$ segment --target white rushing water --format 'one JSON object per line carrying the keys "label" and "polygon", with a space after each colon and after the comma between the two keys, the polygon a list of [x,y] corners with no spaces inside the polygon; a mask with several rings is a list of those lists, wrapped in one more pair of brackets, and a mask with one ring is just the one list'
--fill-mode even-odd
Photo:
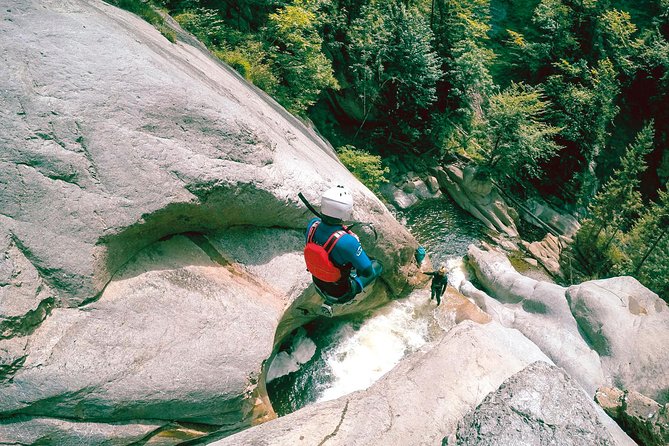
{"label": "white rushing water", "polygon": [[429,321],[421,312],[427,305],[425,293],[416,292],[406,299],[394,302],[376,313],[362,324],[358,330],[354,330],[351,324],[345,324],[338,330],[337,339],[332,348],[324,352],[324,358],[333,379],[329,387],[322,392],[317,401],[331,400],[358,390],[366,389],[383,375],[392,369],[407,353],[417,350],[429,340]]}
{"label": "white rushing water", "polygon": [[[428,282],[425,288],[417,289],[405,299],[393,301],[364,320],[343,318],[338,323],[314,324],[308,329],[313,341],[301,327],[290,342],[289,346],[275,356],[268,371],[267,378],[268,383],[280,377],[288,377],[289,381],[282,381],[275,396],[291,406],[290,411],[312,402],[332,400],[356,391],[366,389],[397,365],[406,355],[419,349],[428,342],[455,325],[454,314],[446,310],[443,296],[442,307],[436,307],[436,302],[430,300],[430,287]],[[449,283],[456,288],[467,279],[462,258],[444,257],[448,269]]]}
{"label": "white rushing water", "polygon": [[270,382],[277,378],[299,370],[300,366],[310,360],[316,352],[316,345],[311,339],[306,336],[306,331],[301,327],[292,341],[289,351],[281,351],[275,356],[271,364],[267,373],[266,382]]}

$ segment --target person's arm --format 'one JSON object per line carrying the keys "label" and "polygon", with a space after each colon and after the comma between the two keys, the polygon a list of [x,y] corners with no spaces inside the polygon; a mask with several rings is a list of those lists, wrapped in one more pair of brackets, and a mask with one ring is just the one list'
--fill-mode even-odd
{"label": "person's arm", "polygon": [[423,274],[431,276],[434,276],[438,273],[435,271],[431,272],[423,272]]}
{"label": "person's arm", "polygon": [[350,263],[357,270],[357,276],[355,279],[362,289],[370,283],[381,274],[383,269],[381,264],[377,260],[371,261],[359,242],[355,237],[349,234],[344,234],[337,244],[333,253],[333,260],[342,265]]}

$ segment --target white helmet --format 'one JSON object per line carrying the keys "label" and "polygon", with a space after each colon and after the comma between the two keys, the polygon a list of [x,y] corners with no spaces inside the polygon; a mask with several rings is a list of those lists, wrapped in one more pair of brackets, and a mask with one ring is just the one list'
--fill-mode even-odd
{"label": "white helmet", "polygon": [[326,216],[337,219],[344,220],[350,219],[353,205],[353,199],[349,190],[345,187],[341,185],[336,186],[331,188],[324,193],[321,200],[321,213]]}

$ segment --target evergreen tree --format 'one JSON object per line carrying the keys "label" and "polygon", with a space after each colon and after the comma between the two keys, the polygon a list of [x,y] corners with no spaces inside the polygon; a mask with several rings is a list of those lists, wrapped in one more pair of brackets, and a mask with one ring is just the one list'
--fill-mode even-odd
{"label": "evergreen tree", "polygon": [[635,224],[627,239],[625,249],[630,259],[627,269],[621,272],[634,276],[645,285],[659,294],[664,300],[669,302],[669,242],[669,184],[667,184],[664,191],[660,190],[658,200],[650,205]]}
{"label": "evergreen tree", "polygon": [[578,51],[579,44],[574,31],[576,18],[573,10],[562,0],[541,0],[534,10],[532,18],[532,27],[528,27],[525,33],[508,29],[509,39],[507,43],[517,56],[521,65],[529,70],[531,78],[539,80],[552,70],[551,64],[560,60],[573,60]]}
{"label": "evergreen tree", "polygon": [[589,217],[596,229],[595,238],[606,228],[611,228],[615,231],[620,229],[625,230],[629,229],[630,222],[637,216],[642,207],[642,200],[639,190],[640,176],[647,168],[645,158],[652,149],[654,133],[653,127],[654,123],[650,122],[639,132],[634,142],[627,149],[621,160],[620,168],[614,171],[611,177],[594,199],[590,207]]}
{"label": "evergreen tree", "polygon": [[561,73],[549,77],[543,87],[554,106],[555,112],[552,118],[553,123],[562,129],[560,133],[566,145],[575,148],[582,160],[581,170],[573,179],[576,183],[576,199],[582,208],[586,208],[596,191],[597,181],[595,170],[597,158],[606,145],[608,129],[619,110],[616,104],[616,98],[620,90],[616,72],[610,60],[606,59],[600,60],[595,68],[590,68],[585,60],[581,59],[578,63],[571,64],[564,60],[555,65]]}
{"label": "evergreen tree", "polygon": [[643,39],[633,37],[637,30],[636,26],[632,23],[629,13],[614,9],[604,12],[600,18],[600,25],[598,29],[602,37],[601,46],[602,53],[608,57],[613,63],[617,70],[629,78],[633,76],[639,65],[635,60],[644,44]]}
{"label": "evergreen tree", "polygon": [[350,54],[354,88],[365,112],[366,118],[375,113],[373,117],[387,134],[385,140],[393,138],[408,142],[417,141],[425,127],[429,108],[436,99],[436,82],[441,76],[439,59],[432,48],[433,35],[427,23],[416,8],[390,2],[373,2],[362,8],[360,17],[353,21],[349,35],[350,42],[347,49]]}
{"label": "evergreen tree", "polygon": [[553,141],[553,137],[559,132],[559,128],[547,124],[545,120],[549,104],[544,98],[540,90],[523,84],[513,84],[506,90],[491,97],[488,109],[485,113],[485,119],[479,129],[479,152],[474,155],[480,158],[483,169],[501,183],[539,177],[541,172],[540,163],[552,157],[560,147]]}
{"label": "evergreen tree", "polygon": [[616,246],[614,250],[610,251],[612,242],[617,238],[621,238],[622,234],[629,229],[633,221],[639,214],[643,206],[641,195],[639,191],[640,176],[647,168],[645,158],[653,147],[653,122],[649,122],[638,134],[635,140],[627,149],[621,160],[620,168],[615,170],[600,192],[594,198],[589,208],[589,215],[575,237],[575,250],[585,270],[596,275],[615,267],[619,267],[625,261]]}

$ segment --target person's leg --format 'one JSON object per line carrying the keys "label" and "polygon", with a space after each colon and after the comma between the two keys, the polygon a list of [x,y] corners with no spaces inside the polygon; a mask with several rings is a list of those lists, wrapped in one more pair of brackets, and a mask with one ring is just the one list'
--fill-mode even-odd
{"label": "person's leg", "polygon": [[430,300],[433,300],[435,296],[435,290],[436,292],[435,288],[431,288],[431,295]]}
{"label": "person's leg", "polygon": [[439,289],[437,289],[435,293],[435,295],[437,302],[437,306],[439,306],[441,301],[441,290]]}

